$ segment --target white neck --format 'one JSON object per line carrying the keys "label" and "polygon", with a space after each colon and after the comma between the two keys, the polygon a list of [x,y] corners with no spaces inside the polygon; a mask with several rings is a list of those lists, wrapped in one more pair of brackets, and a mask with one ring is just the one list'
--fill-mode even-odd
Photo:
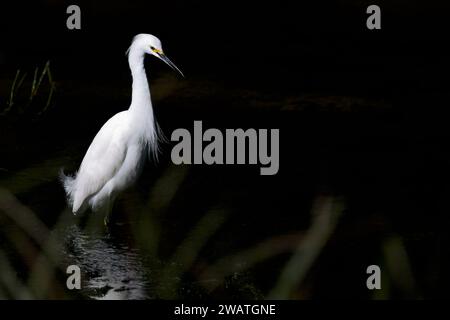
{"label": "white neck", "polygon": [[128,58],[133,80],[132,87],[132,99],[130,107],[130,111],[137,112],[141,115],[146,114],[153,114],[150,91],[146,74],[144,67],[144,52],[138,48],[131,46]]}
{"label": "white neck", "polygon": [[132,45],[130,49],[128,58],[133,80],[132,87],[132,101],[128,111],[130,114],[133,122],[136,127],[141,129],[136,131],[143,135],[142,136],[150,148],[150,151],[155,152],[158,142],[156,126],[154,119],[151,97],[150,91],[146,74],[144,67],[144,54],[143,50]]}

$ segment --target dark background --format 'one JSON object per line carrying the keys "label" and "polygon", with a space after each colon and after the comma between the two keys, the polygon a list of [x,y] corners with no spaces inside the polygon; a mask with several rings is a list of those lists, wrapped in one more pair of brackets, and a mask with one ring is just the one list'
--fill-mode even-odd
{"label": "dark background", "polygon": [[[155,104],[155,113],[167,135],[177,127],[192,128],[193,120],[203,120],[204,127],[229,128],[281,128],[280,172],[274,177],[260,177],[258,167],[244,166],[190,168],[189,180],[178,202],[174,201],[169,218],[188,225],[206,208],[216,205],[231,210],[233,218],[228,221],[236,237],[229,251],[268,236],[307,229],[310,222],[309,213],[318,194],[344,198],[345,212],[336,231],[297,297],[320,298],[369,298],[370,294],[365,288],[365,266],[382,262],[384,240],[394,235],[401,239],[409,257],[414,283],[401,286],[393,280],[388,298],[448,297],[448,216],[449,174],[448,83],[448,5],[443,1],[341,1],[273,1],[268,4],[239,1],[126,1],[80,1],[82,30],[66,29],[67,1],[16,1],[0,8],[0,78],[7,84],[18,68],[31,69],[50,60],[58,92],[51,110],[38,119],[31,113],[0,118],[1,167],[7,169],[3,174],[6,179],[28,164],[45,160],[48,154],[61,152],[70,157],[65,166],[74,171],[95,132],[114,113],[124,109],[129,104],[130,78],[125,52],[136,33],[152,33],[161,39],[166,53],[186,75],[186,79],[177,78],[160,62],[147,58],[146,65],[152,88],[162,77],[169,93]],[[253,272],[264,294],[288,256],[282,256]],[[382,11],[382,30],[367,30],[365,10],[369,4],[378,4]],[[49,189],[18,193],[18,198],[42,214],[49,208],[36,204]],[[54,210],[64,208],[64,196],[53,181]],[[154,175],[149,168],[137,188],[144,190]],[[166,145],[161,166],[169,166],[170,145]],[[2,85],[0,98],[7,97],[9,88]],[[167,237],[176,238],[179,228],[167,232]],[[215,246],[203,253],[213,256]],[[168,243],[161,251],[171,251]]]}

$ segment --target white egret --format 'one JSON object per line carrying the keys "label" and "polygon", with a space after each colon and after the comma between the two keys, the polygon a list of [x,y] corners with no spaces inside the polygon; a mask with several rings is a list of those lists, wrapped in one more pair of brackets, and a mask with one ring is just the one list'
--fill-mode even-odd
{"label": "white egret", "polygon": [[77,173],[73,176],[65,176],[61,171],[61,177],[68,199],[69,204],[74,214],[80,213],[90,208],[95,212],[101,211],[105,214],[105,225],[107,222],[115,197],[137,179],[145,157],[151,154],[157,156],[160,133],[158,126],[154,118],[150,91],[144,66],[144,57],[146,53],[155,56],[183,75],[181,71],[167,58],[163,52],[160,40],[155,36],[148,34],[140,34],[135,36],[127,53],[132,76],[132,97],[129,109],[118,113],[108,120],[98,132],[87,151]]}

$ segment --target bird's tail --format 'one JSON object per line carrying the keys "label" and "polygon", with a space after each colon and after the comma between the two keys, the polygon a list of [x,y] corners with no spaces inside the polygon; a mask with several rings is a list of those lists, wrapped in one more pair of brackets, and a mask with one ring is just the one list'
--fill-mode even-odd
{"label": "bird's tail", "polygon": [[63,185],[64,188],[67,196],[67,200],[70,207],[74,206],[73,205],[73,202],[75,190],[75,180],[76,174],[72,176],[64,174],[64,170],[65,169],[61,168],[59,175],[60,180]]}

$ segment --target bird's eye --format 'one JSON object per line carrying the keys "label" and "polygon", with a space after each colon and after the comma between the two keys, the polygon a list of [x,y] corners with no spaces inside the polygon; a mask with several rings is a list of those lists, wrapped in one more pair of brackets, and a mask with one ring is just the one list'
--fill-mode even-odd
{"label": "bird's eye", "polygon": [[150,48],[153,52],[158,54],[160,55],[164,54],[163,53],[161,49],[158,49],[152,46],[150,46]]}

